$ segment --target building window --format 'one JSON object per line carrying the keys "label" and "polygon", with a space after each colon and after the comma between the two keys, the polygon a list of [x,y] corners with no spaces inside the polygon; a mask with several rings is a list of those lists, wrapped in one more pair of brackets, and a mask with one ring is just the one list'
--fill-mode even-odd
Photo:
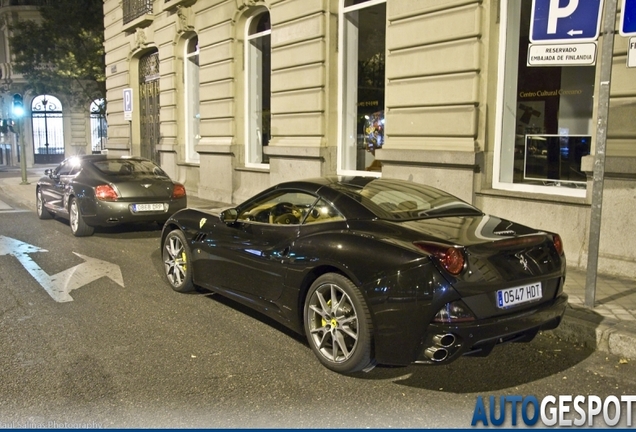
{"label": "building window", "polygon": [[248,22],[245,49],[246,67],[245,65],[246,99],[246,141],[245,148],[246,156],[245,161],[247,166],[269,168],[268,159],[262,148],[268,145],[271,137],[271,115],[270,106],[271,94],[270,90],[271,74],[271,29],[269,12],[265,11],[253,17]]}
{"label": "building window", "polygon": [[200,159],[199,153],[194,150],[200,139],[200,109],[199,86],[199,52],[198,37],[196,36],[189,39],[186,45],[185,64],[185,109],[186,147],[186,162],[193,163],[198,163]]}
{"label": "building window", "polygon": [[92,154],[98,154],[106,149],[107,132],[106,111],[106,106],[104,98],[100,99],[97,99],[90,104],[90,124],[91,132]]}
{"label": "building window", "polygon": [[62,105],[59,99],[50,95],[41,95],[34,98],[31,105],[34,154],[34,163],[38,164],[59,163],[64,159],[65,150],[64,145],[63,118]]}
{"label": "building window", "polygon": [[501,1],[503,24],[500,41],[502,52],[499,63],[499,76],[504,77],[500,82],[498,92],[501,103],[498,107],[497,116],[498,129],[495,145],[493,187],[501,189],[583,197],[585,196],[586,176],[581,170],[581,158],[590,154],[591,135],[593,130],[594,85],[596,68],[592,66],[548,66],[529,66],[530,60],[528,56],[532,0]]}
{"label": "building window", "polygon": [[341,114],[339,125],[338,170],[340,174],[374,175],[379,177],[381,168],[379,162],[375,158],[375,150],[382,147],[384,140],[385,63],[386,41],[386,4],[384,0],[341,0],[340,15],[340,69],[341,73],[340,96]]}

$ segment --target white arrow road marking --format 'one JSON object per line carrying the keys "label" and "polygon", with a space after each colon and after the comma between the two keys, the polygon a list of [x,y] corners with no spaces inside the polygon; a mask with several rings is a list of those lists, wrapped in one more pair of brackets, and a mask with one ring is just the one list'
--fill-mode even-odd
{"label": "white arrow road marking", "polygon": [[56,302],[69,302],[74,300],[68,293],[102,277],[107,277],[124,288],[123,278],[118,265],[73,252],[73,253],[86,261],[54,275],[50,276],[30,257],[29,253],[49,251],[12,238],[0,236],[0,255],[13,255],[31,275]]}

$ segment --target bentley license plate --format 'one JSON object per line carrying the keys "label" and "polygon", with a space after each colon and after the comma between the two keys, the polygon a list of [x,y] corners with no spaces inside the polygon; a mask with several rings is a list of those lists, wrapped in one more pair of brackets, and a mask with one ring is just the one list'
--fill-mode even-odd
{"label": "bentley license plate", "polygon": [[160,211],[164,211],[164,204],[162,203],[151,203],[149,204],[133,204],[132,207],[133,212],[143,212]]}
{"label": "bentley license plate", "polygon": [[497,291],[497,303],[499,308],[503,308],[531,301],[542,299],[542,286],[540,281],[536,283],[524,286],[505,289]]}

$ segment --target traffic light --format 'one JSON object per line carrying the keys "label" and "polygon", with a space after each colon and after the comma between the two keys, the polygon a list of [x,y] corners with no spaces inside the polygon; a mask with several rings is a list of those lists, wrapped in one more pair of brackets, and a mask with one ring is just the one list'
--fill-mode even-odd
{"label": "traffic light", "polygon": [[12,110],[14,115],[19,118],[21,118],[24,114],[23,98],[21,94],[17,93],[13,95],[13,106]]}

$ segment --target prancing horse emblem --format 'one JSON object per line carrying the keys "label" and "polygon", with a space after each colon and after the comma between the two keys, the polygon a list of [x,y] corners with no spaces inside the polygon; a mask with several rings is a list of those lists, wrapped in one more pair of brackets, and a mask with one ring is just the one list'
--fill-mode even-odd
{"label": "prancing horse emblem", "polygon": [[516,255],[515,253],[515,257],[519,259],[519,263],[522,265],[524,270],[528,272],[530,271],[527,260],[521,253],[517,253]]}

